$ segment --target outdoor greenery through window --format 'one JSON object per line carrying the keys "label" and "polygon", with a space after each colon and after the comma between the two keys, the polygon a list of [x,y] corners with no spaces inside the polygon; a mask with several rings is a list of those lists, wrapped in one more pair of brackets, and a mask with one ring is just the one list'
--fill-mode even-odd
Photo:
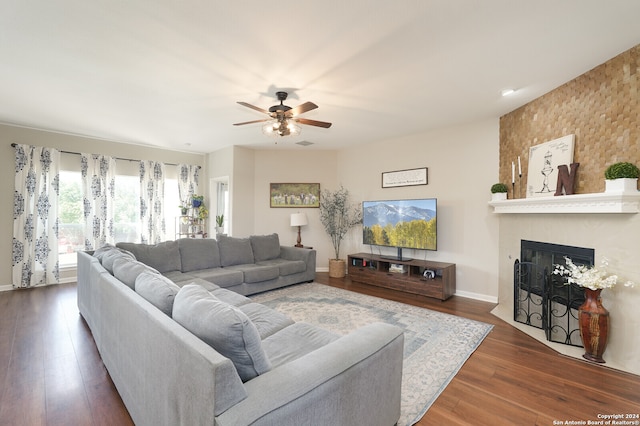
{"label": "outdoor greenery through window", "polygon": [[[58,238],[59,261],[62,268],[75,266],[77,261],[76,251],[85,250],[84,239],[84,216],[81,173],[73,171],[60,171],[59,211],[60,220]],[[139,176],[117,175],[115,180],[114,223],[115,242],[140,242],[140,181]],[[168,178],[165,182],[165,211],[166,235],[167,239],[173,239],[175,234],[175,218],[179,203],[177,180]]]}

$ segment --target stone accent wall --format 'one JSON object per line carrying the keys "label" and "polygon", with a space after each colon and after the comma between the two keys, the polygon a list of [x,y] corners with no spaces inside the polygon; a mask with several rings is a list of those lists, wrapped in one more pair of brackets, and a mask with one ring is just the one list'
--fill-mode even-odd
{"label": "stone accent wall", "polygon": [[511,199],[511,163],[521,156],[522,170],[521,196],[516,176],[516,198],[525,198],[529,147],[534,146],[570,134],[575,134],[574,162],[580,163],[575,184],[575,194],[604,192],[604,171],[610,164],[620,161],[628,161],[640,166],[640,44],[535,100],[507,114],[500,118],[500,181],[508,185]]}

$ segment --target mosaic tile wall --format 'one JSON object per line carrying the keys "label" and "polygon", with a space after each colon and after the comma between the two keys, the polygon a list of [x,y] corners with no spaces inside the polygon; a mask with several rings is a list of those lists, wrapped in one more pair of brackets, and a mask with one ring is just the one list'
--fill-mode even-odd
{"label": "mosaic tile wall", "polygon": [[523,183],[519,184],[516,176],[516,198],[525,198],[529,147],[575,133],[574,162],[580,163],[574,188],[575,194],[604,192],[604,171],[610,164],[620,161],[628,161],[640,166],[640,44],[535,100],[507,114],[500,118],[500,182],[506,183],[509,188],[509,198],[513,197],[511,186],[511,162],[515,161],[517,174],[517,156],[521,157]]}

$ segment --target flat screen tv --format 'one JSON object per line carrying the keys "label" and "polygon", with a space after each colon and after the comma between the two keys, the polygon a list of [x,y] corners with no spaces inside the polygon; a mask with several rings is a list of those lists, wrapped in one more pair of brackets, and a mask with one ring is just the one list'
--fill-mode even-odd
{"label": "flat screen tv", "polygon": [[363,201],[363,244],[398,248],[397,257],[389,257],[400,260],[410,260],[402,256],[402,248],[426,250],[437,250],[437,199],[432,197],[427,199],[384,200],[376,201]]}

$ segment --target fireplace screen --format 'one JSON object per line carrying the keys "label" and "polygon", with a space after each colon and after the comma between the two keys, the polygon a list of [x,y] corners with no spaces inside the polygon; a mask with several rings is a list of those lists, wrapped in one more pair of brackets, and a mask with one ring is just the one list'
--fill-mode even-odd
{"label": "fireplace screen", "polygon": [[571,258],[575,264],[593,265],[594,257],[593,249],[522,240],[521,245],[521,261],[516,260],[514,267],[514,320],[544,330],[547,340],[574,346],[582,346],[579,333],[578,318],[578,308],[584,301],[584,290],[576,285],[566,285],[563,278],[552,273],[556,264],[565,264],[565,256]]}

